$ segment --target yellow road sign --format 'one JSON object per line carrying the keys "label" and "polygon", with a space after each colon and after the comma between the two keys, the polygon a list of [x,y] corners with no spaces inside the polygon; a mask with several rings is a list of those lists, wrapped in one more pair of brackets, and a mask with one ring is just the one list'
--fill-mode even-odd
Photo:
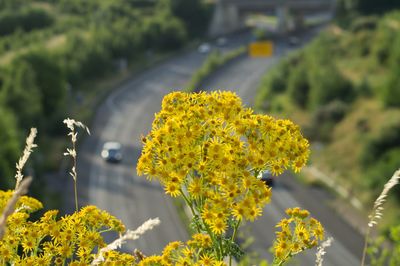
{"label": "yellow road sign", "polygon": [[259,42],[255,42],[250,44],[249,47],[249,55],[252,57],[267,57],[272,56],[273,52],[273,43],[270,41],[261,41]]}

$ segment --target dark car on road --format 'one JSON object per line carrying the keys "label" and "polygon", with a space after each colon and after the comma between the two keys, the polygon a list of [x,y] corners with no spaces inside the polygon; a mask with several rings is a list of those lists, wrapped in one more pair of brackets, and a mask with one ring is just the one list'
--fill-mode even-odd
{"label": "dark car on road", "polygon": [[122,159],[122,154],[121,147],[122,147],[120,143],[116,142],[106,142],[105,144],[104,142],[103,148],[101,154],[102,157],[105,161],[110,162],[117,163],[121,161]]}
{"label": "dark car on road", "polygon": [[266,170],[262,173],[261,178],[261,179],[267,186],[272,187],[274,186],[274,177],[270,171],[268,170]]}

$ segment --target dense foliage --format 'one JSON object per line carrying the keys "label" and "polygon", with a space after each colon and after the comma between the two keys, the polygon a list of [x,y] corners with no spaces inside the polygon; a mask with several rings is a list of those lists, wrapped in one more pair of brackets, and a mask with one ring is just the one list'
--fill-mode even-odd
{"label": "dense foliage", "polygon": [[26,8],[22,9],[15,10],[7,10],[0,12],[0,35],[7,35],[12,33],[19,28],[27,32],[36,29],[44,28],[49,26],[53,23],[54,19],[43,9]]}
{"label": "dense foliage", "polygon": [[0,132],[0,141],[2,141],[2,145],[0,147],[0,156],[2,159],[0,162],[0,174],[3,178],[1,179],[3,184],[11,187],[11,177],[14,176],[14,170],[9,166],[14,166],[17,160],[20,148],[20,143],[18,137],[17,126],[15,122],[15,119],[12,113],[6,109],[0,107],[0,126],[2,129]]}
{"label": "dense foliage", "polygon": [[400,8],[400,3],[396,0],[383,0],[379,1],[369,0],[338,0],[338,7],[339,15],[347,15],[351,13],[357,12],[363,14],[377,14],[382,13],[396,9]]}

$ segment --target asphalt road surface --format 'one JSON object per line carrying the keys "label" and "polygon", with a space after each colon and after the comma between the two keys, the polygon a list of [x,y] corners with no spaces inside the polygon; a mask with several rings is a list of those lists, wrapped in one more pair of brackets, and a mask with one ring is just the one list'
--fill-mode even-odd
{"label": "asphalt road surface", "polygon": [[[94,204],[121,219],[128,228],[133,229],[140,225],[149,218],[159,217],[162,224],[139,239],[124,246],[124,250],[130,251],[136,247],[148,255],[160,252],[169,241],[186,240],[188,236],[172,202],[156,182],[149,182],[143,177],[137,177],[135,167],[142,147],[140,136],[149,132],[154,114],[160,110],[161,99],[169,92],[184,87],[193,72],[201,65],[207,55],[192,51],[169,60],[133,78],[112,93],[97,110],[93,123],[90,127],[92,135],[81,143],[78,155],[78,182],[80,205]],[[312,191],[297,184],[288,176],[283,176],[273,190],[273,204],[267,205],[263,218],[245,229],[257,237],[250,249],[260,252],[261,257],[269,258],[267,250],[274,236],[274,225],[283,216],[285,207],[301,206],[309,209],[317,219],[321,220],[336,240],[325,257],[326,265],[358,265],[354,254],[359,254],[360,236],[333,213],[326,204],[327,196],[322,191]],[[236,91],[248,105],[252,105],[257,85],[263,73],[278,60],[281,55],[289,48],[284,45],[279,45],[275,57],[267,59],[252,59],[245,57],[236,60],[231,64],[225,67],[203,84],[203,88],[228,89]],[[110,164],[103,161],[100,156],[102,146],[105,141],[119,141],[123,146],[123,161],[119,164]],[[313,253],[302,257],[300,265],[313,265],[315,260]],[[239,36],[230,40],[229,46],[235,47],[240,43],[248,41],[247,37]],[[69,185],[65,190],[71,190]],[[109,240],[114,236],[108,236]]]}

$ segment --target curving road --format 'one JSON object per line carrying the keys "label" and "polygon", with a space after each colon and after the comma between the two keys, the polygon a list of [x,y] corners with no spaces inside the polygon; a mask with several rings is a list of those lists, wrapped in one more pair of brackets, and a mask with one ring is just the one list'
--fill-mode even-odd
{"label": "curving road", "polygon": [[[170,91],[183,87],[190,78],[191,74],[200,66],[206,56],[195,52],[189,52],[165,62],[133,78],[114,91],[96,111],[96,115],[90,129],[93,134],[82,142],[78,153],[79,189],[80,205],[94,204],[121,219],[128,228],[134,229],[149,218],[157,217],[161,218],[161,225],[146,234],[138,240],[123,247],[127,251],[137,248],[147,254],[159,253],[168,241],[185,240],[188,236],[170,199],[156,182],[151,183],[136,174],[135,165],[141,150],[140,136],[149,132],[155,112],[159,111],[162,97]],[[301,206],[308,209],[325,224],[336,240],[325,258],[326,265],[357,265],[354,254],[359,254],[359,236],[339,218],[335,216],[326,204],[327,196],[321,191],[310,192],[308,188],[302,188],[291,178],[284,176],[274,189],[272,204],[267,205],[264,216],[252,226],[248,226],[245,231],[256,236],[256,240],[250,248],[259,252],[262,257],[269,258],[267,251],[273,237],[273,225],[283,216],[285,207]],[[203,88],[228,89],[237,91],[247,105],[252,105],[256,88],[262,74],[284,54],[289,48],[282,44],[278,46],[276,56],[269,59],[250,59],[246,57],[238,59],[218,72],[203,84]],[[103,142],[113,140],[122,142],[124,158],[122,164],[107,164],[99,156]],[[248,41],[248,35],[232,38],[229,45],[233,47]],[[301,265],[314,265],[314,254],[308,254],[301,259]],[[313,197],[318,194],[321,198]]]}

